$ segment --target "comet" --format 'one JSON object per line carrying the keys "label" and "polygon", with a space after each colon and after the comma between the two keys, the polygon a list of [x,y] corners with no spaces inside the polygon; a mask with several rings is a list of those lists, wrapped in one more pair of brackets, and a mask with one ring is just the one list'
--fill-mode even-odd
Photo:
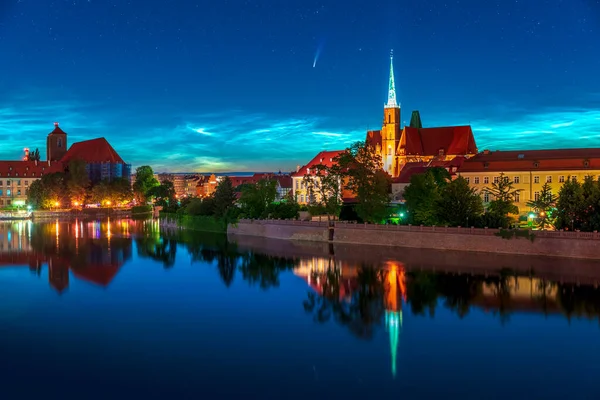
{"label": "comet", "polygon": [[314,69],[324,46],[324,44],[322,41],[318,46],[316,50],[316,51],[313,63],[313,67]]}

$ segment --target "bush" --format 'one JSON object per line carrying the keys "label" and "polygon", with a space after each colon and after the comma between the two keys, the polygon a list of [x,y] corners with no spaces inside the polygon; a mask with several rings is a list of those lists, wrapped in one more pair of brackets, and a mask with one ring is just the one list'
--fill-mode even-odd
{"label": "bush", "polygon": [[150,205],[138,205],[140,206],[136,206],[132,207],[132,214],[138,214],[147,213],[151,213],[153,209],[154,208]]}

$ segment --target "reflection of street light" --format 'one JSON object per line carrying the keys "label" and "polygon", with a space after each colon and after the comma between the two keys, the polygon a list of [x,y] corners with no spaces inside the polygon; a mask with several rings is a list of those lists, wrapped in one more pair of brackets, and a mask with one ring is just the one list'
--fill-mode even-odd
{"label": "reflection of street light", "polygon": [[61,204],[57,201],[54,203],[55,207],[57,207]]}
{"label": "reflection of street light", "polygon": [[106,203],[109,207],[111,205],[111,201],[106,201]]}

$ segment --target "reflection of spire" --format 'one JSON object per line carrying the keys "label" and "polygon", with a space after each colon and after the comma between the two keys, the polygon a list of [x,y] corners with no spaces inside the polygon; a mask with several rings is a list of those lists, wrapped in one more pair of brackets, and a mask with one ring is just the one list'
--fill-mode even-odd
{"label": "reflection of spire", "polygon": [[405,271],[402,266],[394,262],[388,262],[386,266],[387,274],[387,281],[385,286],[386,290],[386,308],[385,319],[386,327],[388,331],[390,340],[390,347],[392,367],[392,377],[396,376],[397,353],[402,324],[402,299],[405,299],[406,290],[405,281]]}
{"label": "reflection of spire", "polygon": [[388,331],[390,340],[391,362],[392,375],[395,379],[397,367],[397,354],[399,341],[402,325],[402,311],[394,312],[386,311],[385,315],[385,319],[386,327]]}

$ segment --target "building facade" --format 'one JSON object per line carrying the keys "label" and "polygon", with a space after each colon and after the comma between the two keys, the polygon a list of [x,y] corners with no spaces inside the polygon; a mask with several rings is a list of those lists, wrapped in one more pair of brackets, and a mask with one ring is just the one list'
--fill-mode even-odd
{"label": "building facade", "polygon": [[298,203],[304,205],[310,203],[309,194],[304,179],[305,176],[314,174],[316,166],[320,164],[330,168],[334,163],[335,158],[345,151],[341,150],[338,150],[336,151],[323,151],[319,153],[307,164],[301,167],[299,167],[297,171],[291,175],[293,195]]}
{"label": "building facade", "polygon": [[501,173],[512,182],[515,189],[520,190],[515,200],[515,204],[519,209],[519,214],[525,214],[532,210],[527,206],[527,202],[537,199],[541,192],[542,187],[545,183],[549,184],[553,193],[557,194],[564,182],[570,179],[582,181],[589,175],[596,180],[600,178],[600,149],[557,149],[551,150],[495,151],[486,150],[465,161],[459,169],[457,174],[465,178],[471,186],[481,193],[484,203],[494,200],[484,190],[500,179]]}
{"label": "building facade", "polygon": [[29,186],[35,181],[41,178],[43,174],[51,169],[47,162],[29,161],[0,161],[0,208],[10,208],[26,206],[27,193]]}
{"label": "building facade", "polygon": [[469,157],[477,154],[477,149],[471,126],[458,126],[423,128],[419,111],[413,111],[410,126],[403,126],[401,119],[401,107],[397,101],[393,65],[393,54],[390,58],[390,70],[387,102],[384,106],[384,117],[381,130],[367,131],[366,142],[371,145],[381,157],[384,169],[393,178],[399,177],[403,167],[410,162],[449,161],[457,157]]}

